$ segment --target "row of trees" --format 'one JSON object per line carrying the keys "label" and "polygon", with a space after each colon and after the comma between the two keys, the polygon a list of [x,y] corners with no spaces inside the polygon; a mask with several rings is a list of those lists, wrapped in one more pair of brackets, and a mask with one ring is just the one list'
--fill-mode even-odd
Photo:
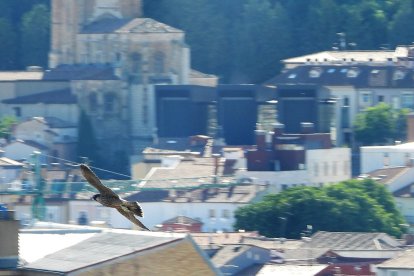
{"label": "row of trees", "polygon": [[48,0],[1,0],[0,5],[0,70],[13,70],[26,68],[26,66],[35,65],[46,67],[47,65],[50,40],[50,12]]}
{"label": "row of trees", "polygon": [[343,46],[349,49],[378,49],[382,47],[392,48],[398,44],[410,44],[414,39],[414,28],[411,23],[414,13],[414,0],[368,0],[364,1],[346,0],[193,0],[160,0],[158,1],[145,1],[144,9],[145,15],[179,28],[186,30],[187,40],[192,50],[193,67],[202,71],[219,75],[226,83],[249,82],[258,83],[264,81],[277,74],[281,67],[279,60],[290,57],[323,50],[329,50],[333,47],[341,48],[339,32],[346,41]]}
{"label": "row of trees", "polygon": [[391,195],[384,186],[370,179],[364,180],[350,180],[321,188],[311,187],[299,187],[288,189],[278,194],[267,195],[263,201],[245,206],[237,210],[235,215],[236,219],[235,227],[238,229],[257,230],[264,236],[271,237],[299,238],[305,233],[308,225],[313,225],[313,231],[327,231],[340,232],[344,231],[357,232],[384,232],[397,237],[404,233],[404,220],[397,208]]}
{"label": "row of trees", "polygon": [[[219,75],[223,82],[237,83],[242,82],[260,83],[277,74],[281,68],[280,60],[286,58],[340,46],[338,33],[343,33],[342,38],[346,38],[345,47],[355,49],[378,49],[382,47],[392,48],[398,44],[408,44],[414,41],[414,27],[411,23],[414,13],[414,0],[369,0],[365,1],[345,0],[170,0],[144,1],[144,13],[146,17],[151,17],[175,27],[182,29],[186,32],[187,41],[192,50],[192,63],[194,68],[205,72]],[[29,65],[46,66],[50,40],[50,0],[1,0],[0,8],[0,70],[21,69]]]}

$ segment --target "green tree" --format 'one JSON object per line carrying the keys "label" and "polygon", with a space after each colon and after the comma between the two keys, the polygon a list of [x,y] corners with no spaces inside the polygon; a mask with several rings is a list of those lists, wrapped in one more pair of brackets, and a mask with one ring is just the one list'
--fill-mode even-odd
{"label": "green tree", "polygon": [[0,42],[1,40],[0,47],[0,70],[12,70],[17,68],[17,50],[16,52],[17,44],[16,35],[9,20],[4,18],[0,18]]}
{"label": "green tree", "polygon": [[358,114],[354,124],[355,139],[359,142],[365,145],[383,144],[388,143],[396,139],[401,140],[405,140],[406,126],[405,119],[408,111],[403,109],[399,111],[394,110],[388,105],[384,103],[380,103],[379,105],[367,108],[363,113]]}
{"label": "green tree", "polygon": [[395,206],[392,196],[383,185],[371,180],[351,180],[321,188],[311,187],[299,187],[288,189],[278,194],[266,196],[263,201],[239,208],[235,214],[236,218],[235,229],[257,230],[263,235],[271,237],[278,237],[299,238],[306,229],[308,225],[312,225],[314,231],[341,231],[364,232],[383,232],[399,237],[403,232],[403,218]]}
{"label": "green tree", "polygon": [[50,13],[47,6],[39,4],[34,6],[30,11],[24,14],[22,18],[21,33],[21,62],[23,66],[36,65],[44,67],[47,67],[48,54],[50,41]]}
{"label": "green tree", "polygon": [[240,21],[238,24],[236,33],[238,42],[236,46],[235,59],[237,66],[236,71],[242,75],[241,81],[253,83],[260,83],[274,76],[280,68],[279,60],[286,57],[292,43],[288,34],[289,30],[289,19],[284,9],[281,5],[271,6],[268,0],[249,0],[245,5]]}
{"label": "green tree", "polygon": [[17,123],[17,119],[11,116],[5,116],[0,119],[0,138],[4,138],[8,139],[10,136],[12,128],[13,125]]}
{"label": "green tree", "polygon": [[414,16],[414,6],[413,1],[409,0],[405,0],[400,6],[393,20],[390,24],[390,43],[393,45],[403,44],[407,45],[411,44],[414,40],[414,27],[412,23],[412,19]]}
{"label": "green tree", "polygon": [[77,154],[78,158],[86,157],[95,165],[100,165],[100,160],[98,152],[97,140],[95,134],[94,130],[89,118],[83,110],[82,110],[80,114],[78,128],[78,137]]}

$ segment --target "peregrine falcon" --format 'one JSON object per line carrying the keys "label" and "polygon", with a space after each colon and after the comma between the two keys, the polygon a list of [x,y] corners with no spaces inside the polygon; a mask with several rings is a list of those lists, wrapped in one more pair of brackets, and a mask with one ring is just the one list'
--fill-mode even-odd
{"label": "peregrine falcon", "polygon": [[83,175],[88,182],[100,192],[100,194],[95,194],[92,199],[100,203],[104,206],[114,208],[120,213],[132,222],[141,228],[150,231],[145,225],[138,220],[135,216],[143,217],[143,211],[141,207],[138,202],[133,202],[127,201],[121,198],[114,192],[109,188],[102,184],[100,180],[90,168],[86,164],[81,164],[80,167]]}

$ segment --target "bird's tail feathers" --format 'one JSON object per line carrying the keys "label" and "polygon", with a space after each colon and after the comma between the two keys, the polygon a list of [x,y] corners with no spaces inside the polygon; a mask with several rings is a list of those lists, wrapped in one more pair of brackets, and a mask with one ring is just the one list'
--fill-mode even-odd
{"label": "bird's tail feathers", "polygon": [[144,215],[142,208],[139,204],[138,202],[126,201],[128,202],[124,202],[125,206],[130,210],[136,215],[140,217],[143,217]]}

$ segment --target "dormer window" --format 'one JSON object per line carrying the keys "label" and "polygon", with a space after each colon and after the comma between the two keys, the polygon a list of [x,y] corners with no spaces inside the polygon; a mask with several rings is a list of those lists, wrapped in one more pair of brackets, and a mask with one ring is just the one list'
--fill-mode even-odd
{"label": "dormer window", "polygon": [[322,72],[322,69],[318,67],[316,68],[312,68],[309,72],[309,77],[312,78],[319,78]]}
{"label": "dormer window", "polygon": [[293,73],[288,76],[289,79],[293,79],[296,78],[297,75]]}
{"label": "dormer window", "polygon": [[359,69],[354,67],[352,68],[350,68],[347,72],[347,77],[350,78],[356,78],[359,74]]}
{"label": "dormer window", "polygon": [[393,76],[393,80],[399,80],[404,79],[406,73],[402,70],[401,69],[397,69],[394,73]]}

